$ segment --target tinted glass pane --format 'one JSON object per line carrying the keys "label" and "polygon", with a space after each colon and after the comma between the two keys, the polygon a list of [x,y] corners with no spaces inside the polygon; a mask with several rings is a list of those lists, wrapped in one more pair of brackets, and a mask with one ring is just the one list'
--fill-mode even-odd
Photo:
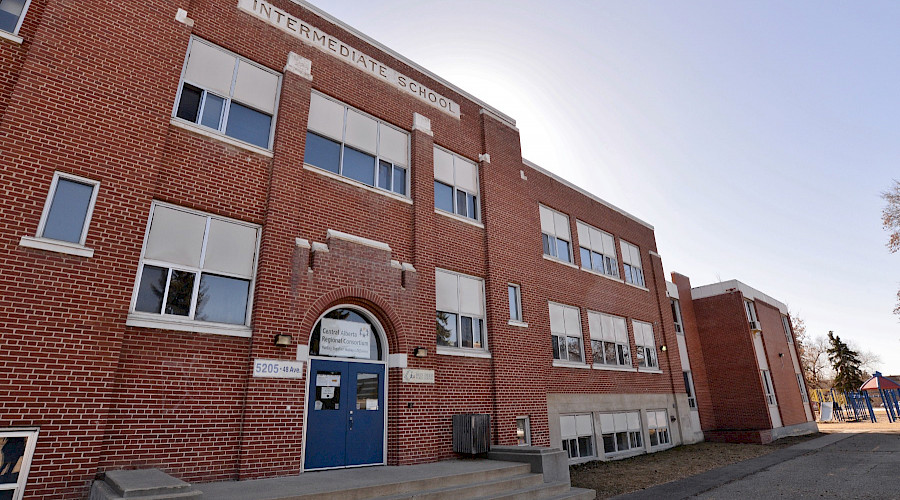
{"label": "tinted glass pane", "polygon": [[374,187],[375,163],[375,158],[372,156],[345,146],[344,150],[343,167],[342,174],[347,177],[364,183]]}
{"label": "tinted glass pane", "polygon": [[189,84],[185,83],[182,90],[181,96],[176,113],[176,116],[191,122],[197,122],[200,105],[202,90]]}
{"label": "tinted glass pane", "polygon": [[476,197],[473,195],[467,195],[467,216],[473,219],[478,219],[477,208]]}
{"label": "tinted glass pane", "polygon": [[144,265],[141,276],[135,310],[143,312],[160,313],[162,306],[162,302],[167,279],[168,269],[154,266]]}
{"label": "tinted glass pane", "polygon": [[263,113],[244,106],[232,101],[229,110],[228,122],[225,131],[226,135],[230,136],[235,138],[263,148],[268,148],[272,117]]}
{"label": "tinted glass pane", "polygon": [[246,280],[203,273],[201,277],[195,316],[198,320],[222,323],[239,324],[245,324],[250,282]]}
{"label": "tinted glass pane", "polygon": [[26,437],[0,437],[0,450],[2,450],[2,461],[0,461],[0,483],[13,483],[17,482],[25,452],[27,439]]}
{"label": "tinted glass pane", "polygon": [[[553,358],[556,359],[565,359],[560,357],[561,353],[560,349],[560,345],[563,339],[557,336],[552,336]],[[562,350],[563,354],[566,351]]]}
{"label": "tinted glass pane", "polygon": [[466,197],[466,193],[462,191],[457,191],[457,212],[459,215],[468,216],[467,207]]}
{"label": "tinted glass pane", "polygon": [[356,406],[357,410],[362,410],[377,411],[379,407],[378,389],[379,387],[379,374],[369,373],[358,373],[357,376],[356,399],[357,397]]}
{"label": "tinted glass pane", "polygon": [[472,317],[461,316],[461,347],[473,347]]}
{"label": "tinted glass pane", "polygon": [[93,190],[92,186],[65,179],[59,177],[49,212],[44,228],[42,236],[48,238],[76,243],[80,243],[80,239]]}
{"label": "tinted glass pane", "polygon": [[599,272],[604,272],[603,260],[604,260],[602,255],[596,252],[592,252],[592,269]]}
{"label": "tinted glass pane", "polygon": [[224,99],[215,95],[207,93],[204,105],[202,118],[200,123],[205,126],[218,130],[219,129],[222,112],[224,108]]}
{"label": "tinted glass pane", "polygon": [[439,311],[437,313],[437,345],[446,346],[457,346],[457,321],[456,314]]}
{"label": "tinted glass pane", "polygon": [[617,449],[620,451],[629,450],[629,441],[627,432],[619,432],[615,434],[616,440]]}
{"label": "tinted glass pane", "polygon": [[405,195],[406,193],[406,169],[401,168],[395,166],[393,173],[393,191],[397,193]]}
{"label": "tinted glass pane", "polygon": [[392,165],[389,163],[380,160],[379,165],[378,187],[388,190],[390,190],[392,185],[391,179],[392,169]]}
{"label": "tinted glass pane", "polygon": [[338,143],[309,132],[307,134],[304,158],[304,162],[335,173],[339,173],[340,157],[341,145]]}
{"label": "tinted glass pane", "polygon": [[580,362],[584,360],[582,358],[581,347],[581,339],[574,337],[567,337],[566,342],[568,354],[568,360],[572,361],[576,361]]}
{"label": "tinted glass pane", "polygon": [[583,247],[580,247],[580,255],[581,263],[582,267],[588,268],[592,268],[591,261],[591,252]]}
{"label": "tinted glass pane", "polygon": [[542,233],[543,253],[550,256],[556,256],[555,238],[552,237],[546,234]]}
{"label": "tinted glass pane", "polygon": [[449,212],[453,212],[453,188],[440,182],[435,181],[435,207]]}
{"label": "tinted glass pane", "polygon": [[570,261],[569,244],[567,241],[556,238],[557,248],[557,257],[562,260]]}
{"label": "tinted glass pane", "polygon": [[604,453],[612,453],[616,452],[615,443],[615,439],[614,434],[603,434],[602,438],[603,438]]}
{"label": "tinted glass pane", "polygon": [[173,270],[169,285],[168,295],[166,300],[165,313],[168,314],[185,316],[189,315],[195,277],[195,273],[186,271],[181,271]]}
{"label": "tinted glass pane", "polygon": [[592,438],[588,436],[584,437],[579,437],[578,439],[579,457],[588,457],[593,456]]}

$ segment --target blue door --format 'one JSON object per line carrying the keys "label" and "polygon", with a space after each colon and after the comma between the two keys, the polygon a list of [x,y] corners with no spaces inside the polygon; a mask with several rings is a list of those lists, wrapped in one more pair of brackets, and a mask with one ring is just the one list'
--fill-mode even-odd
{"label": "blue door", "polygon": [[384,364],[378,364],[312,359],[310,363],[310,384],[306,441],[305,469],[329,468],[383,463],[384,443]]}

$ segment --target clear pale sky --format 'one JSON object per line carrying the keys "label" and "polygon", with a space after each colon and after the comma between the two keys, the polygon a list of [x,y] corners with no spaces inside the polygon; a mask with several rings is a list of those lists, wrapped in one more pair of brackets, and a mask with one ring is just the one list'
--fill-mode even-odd
{"label": "clear pale sky", "polygon": [[686,274],[695,286],[735,278],[785,303],[806,322],[810,335],[825,335],[830,329],[857,348],[878,353],[884,374],[900,374],[900,323],[892,311],[900,282],[900,254],[889,254],[880,220],[883,201],[880,196],[900,174],[900,2],[545,1],[397,0],[331,2],[316,0],[312,3],[517,120],[521,135],[523,156],[655,226],[657,243],[666,271]]}

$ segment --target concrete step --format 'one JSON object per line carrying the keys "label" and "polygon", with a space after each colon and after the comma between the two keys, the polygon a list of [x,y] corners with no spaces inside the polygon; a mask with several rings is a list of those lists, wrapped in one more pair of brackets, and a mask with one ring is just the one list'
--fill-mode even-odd
{"label": "concrete step", "polygon": [[541,500],[553,498],[557,496],[562,495],[570,491],[570,486],[568,482],[554,482],[552,483],[542,483],[537,485],[522,487],[500,493],[481,495],[472,498],[483,500]]}
{"label": "concrete step", "polygon": [[595,490],[580,488],[570,488],[568,492],[552,497],[548,500],[594,500],[596,497],[596,492]]}
{"label": "concrete step", "polygon": [[379,497],[378,500],[455,500],[478,497],[486,495],[503,494],[509,491],[528,488],[544,484],[542,475],[529,473],[473,483],[446,487],[425,491],[412,492],[385,497]]}

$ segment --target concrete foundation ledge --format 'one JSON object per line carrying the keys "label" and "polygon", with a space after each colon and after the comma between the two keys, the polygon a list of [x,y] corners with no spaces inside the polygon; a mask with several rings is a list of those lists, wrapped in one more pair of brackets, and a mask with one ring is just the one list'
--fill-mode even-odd
{"label": "concrete foundation ledge", "polygon": [[568,455],[563,449],[528,446],[492,446],[488,455],[488,459],[531,464],[531,473],[542,473],[545,483],[560,482],[570,483]]}
{"label": "concrete foundation ledge", "polygon": [[91,488],[89,500],[113,500],[136,499],[143,500],[200,499],[202,494],[199,490],[194,489],[190,484],[173,477],[157,469],[146,469],[144,470],[116,470],[107,472],[102,480],[94,481]]}
{"label": "concrete foundation ledge", "polygon": [[807,422],[803,423],[772,429],[772,439],[775,440],[785,437],[792,436],[804,435],[818,432],[818,427],[816,422]]}

